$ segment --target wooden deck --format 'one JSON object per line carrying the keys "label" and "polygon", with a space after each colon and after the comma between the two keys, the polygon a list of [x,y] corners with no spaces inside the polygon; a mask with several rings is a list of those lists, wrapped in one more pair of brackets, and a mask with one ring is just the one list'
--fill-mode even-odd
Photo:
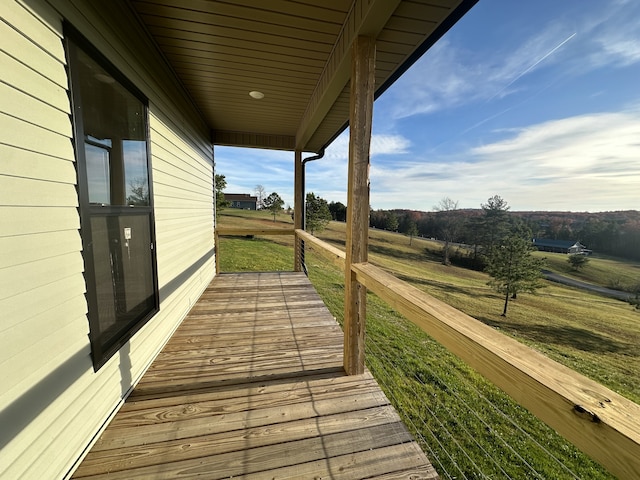
{"label": "wooden deck", "polygon": [[409,433],[369,372],[356,376],[345,376],[342,366],[342,332],[306,277],[299,273],[218,274],[77,470],[73,478],[147,479],[183,478],[346,479],[369,478],[392,479],[432,479],[438,477],[426,457]]}

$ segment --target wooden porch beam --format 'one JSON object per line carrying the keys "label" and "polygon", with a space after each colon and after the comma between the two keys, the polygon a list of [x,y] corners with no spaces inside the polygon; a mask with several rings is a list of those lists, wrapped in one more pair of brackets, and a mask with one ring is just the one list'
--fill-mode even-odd
{"label": "wooden porch beam", "polygon": [[252,132],[243,132],[219,130],[212,130],[213,143],[216,145],[227,146],[238,146],[252,148],[265,148],[275,150],[285,150],[292,151],[295,147],[295,136],[261,134]]}
{"label": "wooden porch beam", "polygon": [[345,288],[344,343],[344,367],[347,374],[352,375],[364,373],[364,350],[366,307],[366,288],[357,281],[351,269],[351,264],[366,262],[368,257],[369,197],[369,158],[375,85],[375,38],[361,36],[355,40],[352,50],[352,58],[350,110],[350,130],[346,237]]}
{"label": "wooden porch beam", "polygon": [[385,26],[400,3],[400,0],[354,0],[353,3],[322,72],[307,107],[297,132],[295,141],[296,149],[304,150],[316,130],[338,97],[349,80],[350,64],[350,51],[357,36],[367,36],[375,39]]}

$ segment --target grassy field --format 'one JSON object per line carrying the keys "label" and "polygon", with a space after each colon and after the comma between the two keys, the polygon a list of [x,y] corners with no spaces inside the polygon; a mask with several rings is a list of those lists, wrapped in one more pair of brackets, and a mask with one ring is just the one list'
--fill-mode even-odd
{"label": "grassy field", "polygon": [[[575,478],[610,478],[600,468],[459,361],[426,335],[370,294],[368,301],[367,330],[367,364],[403,416],[405,422],[420,441],[443,478]],[[640,313],[627,304],[550,283],[536,295],[521,295],[510,307],[508,318],[501,317],[502,298],[486,287],[486,274],[440,264],[437,254],[438,244],[424,239],[415,239],[373,229],[370,233],[370,260],[419,288],[609,387],[635,401],[640,403]],[[277,242],[259,238],[223,238],[220,249],[222,271],[292,269],[291,237],[271,237]],[[310,252],[307,261],[312,282],[337,320],[342,321],[343,274]],[[560,260],[549,262],[550,269],[597,283],[624,273],[631,279],[640,268],[610,259],[594,259],[580,274],[560,269],[567,256],[557,256]],[[281,215],[275,223],[266,213],[224,210],[218,222],[222,226],[291,227],[291,218]],[[344,224],[334,222],[318,236],[338,246],[344,246]],[[599,273],[588,272],[593,266]]]}

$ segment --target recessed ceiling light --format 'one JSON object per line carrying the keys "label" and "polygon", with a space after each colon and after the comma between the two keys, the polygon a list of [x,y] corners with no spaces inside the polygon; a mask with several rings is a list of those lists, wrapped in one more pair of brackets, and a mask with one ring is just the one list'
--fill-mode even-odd
{"label": "recessed ceiling light", "polygon": [[252,98],[257,99],[263,99],[265,95],[262,92],[258,91],[252,91],[248,93]]}

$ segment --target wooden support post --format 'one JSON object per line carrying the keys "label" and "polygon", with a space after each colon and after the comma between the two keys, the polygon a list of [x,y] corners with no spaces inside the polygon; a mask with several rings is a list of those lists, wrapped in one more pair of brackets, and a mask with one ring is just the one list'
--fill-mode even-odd
{"label": "wooden support post", "polygon": [[350,124],[346,242],[344,340],[344,367],[347,374],[352,375],[364,373],[364,351],[366,308],[366,288],[357,282],[351,268],[351,264],[367,262],[368,256],[369,198],[369,160],[375,80],[375,39],[361,36],[355,40],[352,49],[352,55],[350,111]]}
{"label": "wooden support post", "polygon": [[[294,172],[295,176],[294,187],[294,229],[301,229],[303,224],[304,208],[304,186],[302,156],[302,152],[297,150],[295,152],[295,165]],[[298,272],[302,272],[302,240],[295,236],[294,237],[294,271]]]}

